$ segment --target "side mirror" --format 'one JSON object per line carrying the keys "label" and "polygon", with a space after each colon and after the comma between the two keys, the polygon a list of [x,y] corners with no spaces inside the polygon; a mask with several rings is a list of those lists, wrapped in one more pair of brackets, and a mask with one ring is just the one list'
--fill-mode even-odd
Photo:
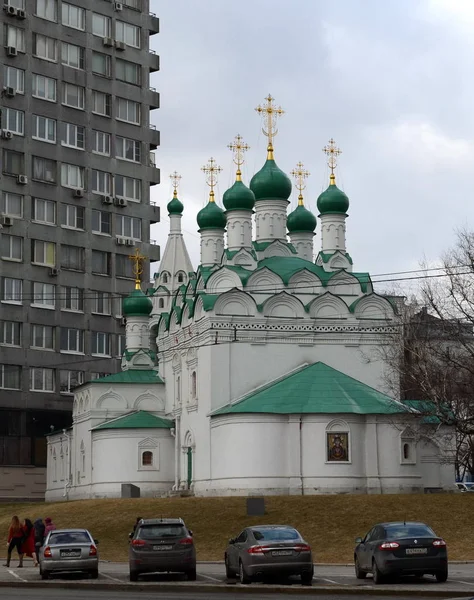
{"label": "side mirror", "polygon": [[231,545],[233,545],[235,542],[235,538],[230,538],[228,543]]}
{"label": "side mirror", "polygon": [[364,540],[360,537],[356,537],[355,539],[355,543],[358,544],[362,543],[363,541]]}

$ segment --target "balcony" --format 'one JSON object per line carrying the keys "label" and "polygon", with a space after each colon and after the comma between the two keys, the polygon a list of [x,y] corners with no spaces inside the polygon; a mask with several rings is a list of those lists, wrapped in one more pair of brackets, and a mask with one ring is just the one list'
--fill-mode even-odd
{"label": "balcony", "polygon": [[159,223],[161,218],[160,212],[160,208],[157,203],[151,202],[150,205],[150,223],[152,224]]}
{"label": "balcony", "polygon": [[160,23],[159,18],[154,13],[150,13],[149,18],[149,29],[150,35],[154,35],[159,33],[160,27],[159,28]]}
{"label": "balcony", "polygon": [[158,109],[160,106],[160,95],[156,90],[155,88],[151,87],[149,89],[149,100],[150,110]]}
{"label": "balcony", "polygon": [[150,243],[149,252],[149,258],[151,262],[160,260],[161,256],[160,246],[156,240],[150,240],[149,243]]}
{"label": "balcony", "polygon": [[160,67],[160,57],[156,53],[154,50],[150,50],[149,53],[149,69],[150,73],[156,72],[159,71]]}
{"label": "balcony", "polygon": [[155,125],[150,124],[150,150],[156,150],[157,148],[160,144],[160,131],[158,131]]}

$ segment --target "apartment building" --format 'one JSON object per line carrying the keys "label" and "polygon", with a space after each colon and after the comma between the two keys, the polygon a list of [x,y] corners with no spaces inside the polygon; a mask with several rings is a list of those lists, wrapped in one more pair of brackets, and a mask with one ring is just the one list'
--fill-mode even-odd
{"label": "apartment building", "polygon": [[[5,0],[1,14],[2,55],[1,79],[0,188],[0,498],[44,498],[45,433],[70,425],[73,387],[101,374],[118,371],[124,344],[124,329],[120,300],[134,287],[131,255],[137,248],[152,261],[159,260],[159,247],[150,237],[150,225],[159,221],[159,209],[150,202],[150,187],[160,182],[153,152],[159,145],[159,131],[150,124],[150,111],[159,108],[159,94],[150,85],[150,75],[159,69],[159,56],[149,49],[149,38],[159,31],[159,19],[149,11],[149,0]],[[142,280],[149,281],[149,272],[145,269]]]}

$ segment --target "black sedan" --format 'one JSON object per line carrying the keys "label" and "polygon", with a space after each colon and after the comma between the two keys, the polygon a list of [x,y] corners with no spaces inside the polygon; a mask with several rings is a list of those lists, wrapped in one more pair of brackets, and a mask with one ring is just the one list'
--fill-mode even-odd
{"label": "black sedan", "polygon": [[371,571],[375,585],[382,583],[390,576],[411,575],[421,577],[425,574],[430,574],[435,576],[438,582],[445,582],[448,577],[448,563],[446,542],[435,534],[433,530],[424,523],[416,522],[393,522],[377,524],[362,538],[355,539],[357,545],[354,552],[355,570],[357,579],[363,579]]}

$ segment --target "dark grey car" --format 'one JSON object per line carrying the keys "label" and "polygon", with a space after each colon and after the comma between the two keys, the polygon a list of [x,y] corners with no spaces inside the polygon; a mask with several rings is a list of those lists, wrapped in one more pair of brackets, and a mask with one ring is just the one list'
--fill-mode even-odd
{"label": "dark grey car", "polygon": [[192,534],[182,519],[164,518],[166,519],[142,519],[138,524],[134,532],[130,537],[129,558],[130,581],[137,581],[140,574],[159,572],[181,572],[187,575],[188,580],[196,580],[196,554]]}
{"label": "dark grey car", "polygon": [[312,581],[314,569],[311,548],[304,540],[298,531],[292,527],[279,525],[265,525],[245,528],[236,538],[230,539],[225,554],[226,577],[231,578],[237,574],[242,584],[252,583],[250,581],[267,577],[299,575],[303,584],[310,585]]}
{"label": "dark grey car", "polygon": [[426,574],[434,574],[438,582],[446,582],[448,575],[448,563],[446,542],[435,534],[433,530],[424,523],[416,522],[389,522],[375,525],[363,539],[357,537],[354,555],[356,577],[362,579],[366,577],[367,573],[372,572],[375,585],[382,583],[388,576],[401,575],[415,575],[420,577]]}

